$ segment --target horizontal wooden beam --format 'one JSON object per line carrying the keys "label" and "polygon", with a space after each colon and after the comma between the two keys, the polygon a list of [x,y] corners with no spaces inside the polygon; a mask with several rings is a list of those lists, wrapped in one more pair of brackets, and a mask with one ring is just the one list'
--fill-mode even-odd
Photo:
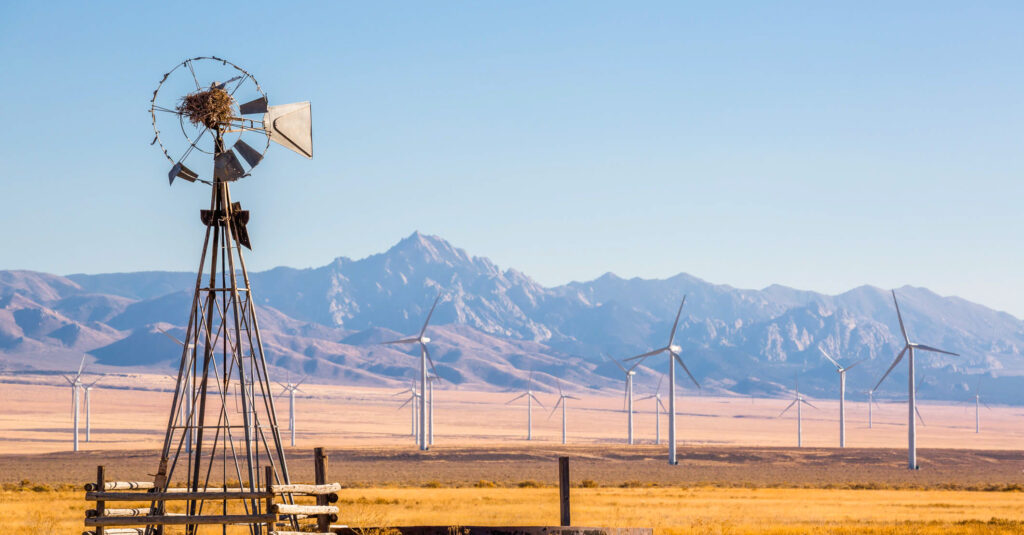
{"label": "horizontal wooden beam", "polygon": [[[136,516],[143,516],[152,514],[155,509],[148,507],[143,507],[141,508],[125,508],[119,509],[105,508],[103,512],[103,516],[119,516],[123,517]],[[86,512],[86,517],[90,518],[99,516],[97,509],[88,509]]]}
{"label": "horizontal wooden beam", "polygon": [[[111,528],[103,530],[104,535],[145,535],[145,528]],[[96,531],[83,531],[81,535],[96,535]]]}
{"label": "horizontal wooden beam", "polygon": [[275,494],[286,494],[323,495],[335,493],[341,490],[341,485],[337,483],[320,485],[292,484],[273,485],[272,489]]}
{"label": "horizontal wooden beam", "polygon": [[305,505],[281,504],[274,504],[274,513],[285,515],[291,514],[320,515],[335,514],[339,513],[339,508],[335,506]]}
{"label": "horizontal wooden beam", "polygon": [[197,525],[218,524],[264,524],[276,521],[277,517],[273,514],[263,514],[261,515],[185,515],[179,516],[157,515],[130,517],[102,517],[85,519],[85,526],[165,525],[176,525],[193,524]]}
{"label": "horizontal wooden beam", "polygon": [[86,491],[113,490],[144,490],[156,488],[152,482],[115,482],[104,482],[104,489],[99,489],[96,483],[86,483],[84,486]]}
{"label": "horizontal wooden beam", "polygon": [[300,532],[294,531],[271,531],[269,535],[334,535],[332,532],[326,533]]}
{"label": "horizontal wooden beam", "polygon": [[273,495],[264,491],[218,491],[208,492],[200,491],[197,492],[88,492],[85,499],[89,501],[126,501],[139,502],[185,500],[240,500],[263,499]]}

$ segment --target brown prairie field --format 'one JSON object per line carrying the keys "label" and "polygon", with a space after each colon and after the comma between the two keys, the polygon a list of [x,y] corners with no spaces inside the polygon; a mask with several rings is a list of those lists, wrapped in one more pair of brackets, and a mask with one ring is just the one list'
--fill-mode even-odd
{"label": "brown prairie field", "polygon": [[[331,459],[330,479],[343,483],[341,523],[391,525],[549,525],[558,523],[555,457],[569,455],[572,461],[574,524],[654,527],[660,533],[1024,533],[1024,457],[1016,450],[1024,438],[1021,408],[997,407],[982,414],[983,431],[975,435],[973,407],[925,403],[920,407],[927,425],[919,427],[920,471],[905,470],[905,405],[885,404],[875,410],[873,429],[867,429],[864,403],[848,403],[848,449],[836,449],[836,401],[813,400],[820,410],[804,410],[804,449],[795,448],[796,421],[793,417],[776,418],[786,401],[686,396],[680,399],[680,466],[670,468],[665,462],[666,445],[654,445],[654,413],[649,401],[637,403],[636,430],[639,445],[624,445],[625,418],[620,394],[586,395],[568,407],[569,445],[560,445],[560,415],[534,407],[534,441],[525,441],[526,407],[505,405],[511,394],[446,390],[435,391],[435,446],[428,452],[417,452],[410,436],[410,411],[393,395],[396,390],[309,385],[298,399],[297,449],[287,449],[294,481],[312,480],[311,447],[326,446]],[[93,477],[96,465],[104,464],[111,479],[147,479],[155,468],[170,401],[170,381],[158,376],[118,376],[92,392],[92,439],[77,454],[70,450],[70,391],[46,376],[26,384],[0,383],[0,484],[0,523],[16,533],[80,532],[85,505],[80,485]],[[278,399],[278,415],[287,418],[287,399]],[[662,440],[666,434],[667,418],[662,414]],[[547,406],[555,396],[539,394]]]}

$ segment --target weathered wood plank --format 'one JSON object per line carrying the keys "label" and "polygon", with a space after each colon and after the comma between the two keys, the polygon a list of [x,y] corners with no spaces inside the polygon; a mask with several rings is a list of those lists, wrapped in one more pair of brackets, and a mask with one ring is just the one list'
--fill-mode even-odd
{"label": "weathered wood plank", "polygon": [[262,499],[272,495],[264,491],[223,491],[205,492],[198,492],[90,492],[86,493],[86,500],[123,501],[143,502],[158,501],[185,500],[209,500],[232,499],[243,500]]}
{"label": "weathered wood plank", "polygon": [[[103,490],[146,490],[155,488],[153,482],[135,482],[113,481],[111,482],[105,482],[103,486]],[[89,483],[85,484],[85,491],[96,491],[100,490],[98,484],[94,483]]]}
{"label": "weathered wood plank", "polygon": [[[105,535],[145,535],[145,528],[110,528],[102,530]],[[83,531],[81,535],[97,535],[96,531]]]}
{"label": "weathered wood plank", "polygon": [[336,514],[340,512],[338,506],[303,505],[281,504],[275,504],[274,512],[284,515],[291,514],[322,515]]}
{"label": "weathered wood plank", "polygon": [[107,508],[101,512],[98,508],[86,510],[86,517],[90,518],[102,516],[119,516],[123,517],[128,516],[144,516],[154,514],[156,513],[156,509],[148,507],[141,508],[127,508],[115,509]]}
{"label": "weathered wood plank", "polygon": [[291,484],[273,485],[273,492],[277,494],[286,494],[284,493],[311,495],[325,495],[335,493],[341,491],[341,486],[338,482],[320,485],[298,484]]}
{"label": "weathered wood plank", "polygon": [[112,517],[90,518],[85,519],[85,526],[110,526],[143,525],[222,524],[252,524],[272,522],[276,520],[276,514],[263,514],[261,515],[186,515],[178,516],[162,515],[158,516],[154,515],[133,517]]}

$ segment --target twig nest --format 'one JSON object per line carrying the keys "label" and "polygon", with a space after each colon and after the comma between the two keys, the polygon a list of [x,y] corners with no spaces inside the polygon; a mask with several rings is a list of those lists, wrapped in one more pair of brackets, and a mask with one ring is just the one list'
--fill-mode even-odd
{"label": "twig nest", "polygon": [[214,128],[219,125],[228,123],[232,119],[234,99],[228,92],[221,88],[212,86],[208,89],[183,96],[176,110],[187,117],[193,125],[202,124],[209,128]]}

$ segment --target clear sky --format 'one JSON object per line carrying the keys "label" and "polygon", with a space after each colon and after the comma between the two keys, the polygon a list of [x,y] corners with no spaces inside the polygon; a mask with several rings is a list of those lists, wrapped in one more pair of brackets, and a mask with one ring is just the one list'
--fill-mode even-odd
{"label": "clear sky", "polygon": [[56,273],[195,269],[203,230],[196,212],[208,202],[208,188],[194,184],[166,185],[167,162],[151,142],[148,101],[161,75],[185,57],[210,54],[228,58],[256,74],[273,103],[312,100],[316,157],[311,162],[276,146],[253,176],[233,187],[233,196],[253,212],[251,268],[322,266],[338,255],[358,258],[381,251],[415,230],[439,235],[472,253],[522,271],[547,285],[590,279],[610,270],[623,277],[665,277],[684,271],[714,282],[758,289],[774,282],[834,294],[862,284],[924,286],[1024,316],[1022,142],[1024,138],[1024,4],[1017,2],[737,2],[690,5],[679,2],[415,2],[319,3],[221,2],[4,2],[0,7],[0,195],[0,269],[30,269]]}

